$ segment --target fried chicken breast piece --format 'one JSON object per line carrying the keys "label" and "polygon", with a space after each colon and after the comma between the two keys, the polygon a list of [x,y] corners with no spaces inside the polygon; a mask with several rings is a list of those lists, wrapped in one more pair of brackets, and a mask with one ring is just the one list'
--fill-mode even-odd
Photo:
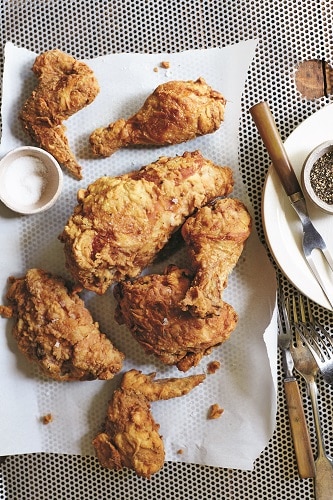
{"label": "fried chicken breast piece", "polygon": [[131,145],[146,145],[157,146],[181,143],[202,135],[213,133],[219,128],[224,118],[226,101],[222,94],[210,87],[203,78],[199,78],[195,81],[170,81],[159,86],[155,90],[146,100],[141,109],[133,116],[127,120],[120,119],[106,127],[100,127],[91,134],[90,141],[94,154],[100,156],[109,156],[119,149]]}
{"label": "fried chicken breast piece", "polygon": [[220,167],[203,157],[201,152],[197,151],[173,158],[164,157],[140,170],[116,177],[103,177],[95,181],[86,189],[78,192],[78,204],[59,238],[63,242],[67,266],[73,276],[84,288],[103,294],[112,283],[130,277],[136,277],[149,264],[168,241],[171,236],[183,223],[186,217],[217,196],[229,195],[233,188],[233,173],[229,167]]}
{"label": "fried chicken breast piece", "polygon": [[203,318],[195,317],[188,311],[183,311],[180,306],[190,288],[193,276],[190,271],[173,266],[168,266],[163,275],[155,274],[143,276],[131,281],[124,281],[117,284],[114,289],[114,293],[117,303],[115,318],[118,323],[126,325],[134,337],[142,346],[146,353],[156,355],[162,363],[169,365],[176,365],[179,370],[186,371],[199,363],[203,356],[210,353],[213,347],[217,346],[226,341],[236,327],[238,318],[237,314],[231,306],[224,301],[221,305],[220,314]]}
{"label": "fried chicken breast piece", "polygon": [[66,129],[62,122],[94,101],[100,89],[96,78],[92,70],[84,63],[57,49],[42,53],[36,59],[32,69],[38,79],[38,85],[26,101],[19,115],[25,130],[38,145],[53,155],[59,163],[68,169],[77,180],[82,178],[82,169],[71,150],[66,134]]}
{"label": "fried chicken breast piece", "polygon": [[116,349],[106,335],[100,332],[98,323],[94,322],[90,313],[79,296],[77,290],[71,290],[62,278],[51,274],[39,269],[29,269],[23,278],[10,278],[10,285],[6,296],[12,308],[12,315],[17,317],[13,329],[13,335],[21,352],[30,360],[38,364],[44,374],[53,379],[61,381],[86,380],[100,379],[105,380],[110,379],[121,369],[124,355]]}
{"label": "fried chicken breast piece", "polygon": [[195,214],[187,219],[181,229],[182,235],[186,243],[191,263],[191,269],[196,273],[181,305],[183,310],[189,310],[194,316],[205,317],[212,314],[220,314],[223,297],[223,292],[227,285],[228,278],[238,261],[243,251],[245,243],[251,232],[251,217],[245,205],[239,199],[225,198],[212,203],[202,208]]}
{"label": "fried chicken breast piece", "polygon": [[159,425],[155,422],[151,413],[150,403],[160,400],[166,400],[188,394],[192,389],[204,381],[205,375],[197,375],[181,378],[171,378],[155,380],[156,373],[146,375],[139,371],[133,369],[124,374],[120,387],[114,393],[109,403],[106,420],[103,431],[96,436],[93,443],[98,459],[102,466],[106,468],[119,470],[124,467],[133,469],[139,477],[149,478],[163,467],[165,456],[164,446],[162,438],[159,434]]}

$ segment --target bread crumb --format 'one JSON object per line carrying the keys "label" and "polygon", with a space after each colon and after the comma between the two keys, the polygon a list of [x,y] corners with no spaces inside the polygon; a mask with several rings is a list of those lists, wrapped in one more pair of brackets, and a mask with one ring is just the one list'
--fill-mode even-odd
{"label": "bread crumb", "polygon": [[208,415],[208,419],[216,419],[221,417],[224,411],[224,409],[220,407],[216,402],[215,404],[211,405]]}
{"label": "bread crumb", "polygon": [[167,69],[171,68],[170,67],[170,62],[168,61],[162,61],[161,63],[161,67]]}
{"label": "bread crumb", "polygon": [[181,454],[180,455],[184,453],[184,450],[183,449],[179,449],[177,452],[177,454]]}
{"label": "bread crumb", "polygon": [[208,364],[207,369],[208,374],[213,374],[220,368],[221,364],[219,361],[213,361]]}
{"label": "bread crumb", "polygon": [[156,72],[158,72],[158,67],[154,67],[153,71]]}
{"label": "bread crumb", "polygon": [[41,417],[41,420],[44,425],[47,425],[53,421],[53,417],[51,413],[50,413],[48,414],[47,414]]}

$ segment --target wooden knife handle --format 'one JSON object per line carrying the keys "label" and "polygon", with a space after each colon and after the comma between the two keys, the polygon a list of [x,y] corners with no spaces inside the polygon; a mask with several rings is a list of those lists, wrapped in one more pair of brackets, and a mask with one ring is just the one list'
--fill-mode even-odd
{"label": "wooden knife handle", "polygon": [[252,107],[250,110],[251,115],[272,161],[273,165],[288,196],[290,196],[295,193],[302,192],[300,185],[286,153],[284,146],[273,117],[267,102],[260,102]]}
{"label": "wooden knife handle", "polygon": [[298,384],[296,380],[285,380],[284,383],[285,394],[287,403],[291,430],[299,474],[301,478],[311,478],[315,477],[315,464],[309,434]]}

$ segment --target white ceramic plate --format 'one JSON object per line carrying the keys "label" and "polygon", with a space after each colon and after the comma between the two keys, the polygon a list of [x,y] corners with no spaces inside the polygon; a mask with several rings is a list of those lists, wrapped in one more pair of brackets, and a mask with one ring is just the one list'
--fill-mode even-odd
{"label": "white ceramic plate", "polygon": [[[266,239],[275,260],[280,269],[299,291],[320,305],[328,309],[333,310],[307,264],[302,251],[302,228],[301,223],[288,198],[284,191],[277,175],[271,166],[268,172],[263,192],[262,207],[262,218]],[[300,183],[301,170],[304,161],[310,152],[317,146],[325,141],[333,139],[333,105],[328,105],[312,115],[298,126],[285,141],[285,148]],[[306,198],[308,210],[313,223],[324,239],[329,250],[333,257],[333,215],[326,214],[312,204],[310,200]],[[314,251],[313,257],[329,290],[331,290],[333,300],[333,275],[318,251]]]}

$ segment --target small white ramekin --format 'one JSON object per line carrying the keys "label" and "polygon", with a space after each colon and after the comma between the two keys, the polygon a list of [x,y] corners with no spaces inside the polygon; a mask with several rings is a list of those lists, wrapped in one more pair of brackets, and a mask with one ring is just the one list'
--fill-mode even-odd
{"label": "small white ramekin", "polygon": [[6,154],[0,162],[0,199],[7,207],[16,212],[23,214],[35,214],[46,210],[52,207],[58,198],[62,190],[63,182],[63,173],[58,163],[53,156],[44,150],[33,146],[24,146],[15,149]]}

